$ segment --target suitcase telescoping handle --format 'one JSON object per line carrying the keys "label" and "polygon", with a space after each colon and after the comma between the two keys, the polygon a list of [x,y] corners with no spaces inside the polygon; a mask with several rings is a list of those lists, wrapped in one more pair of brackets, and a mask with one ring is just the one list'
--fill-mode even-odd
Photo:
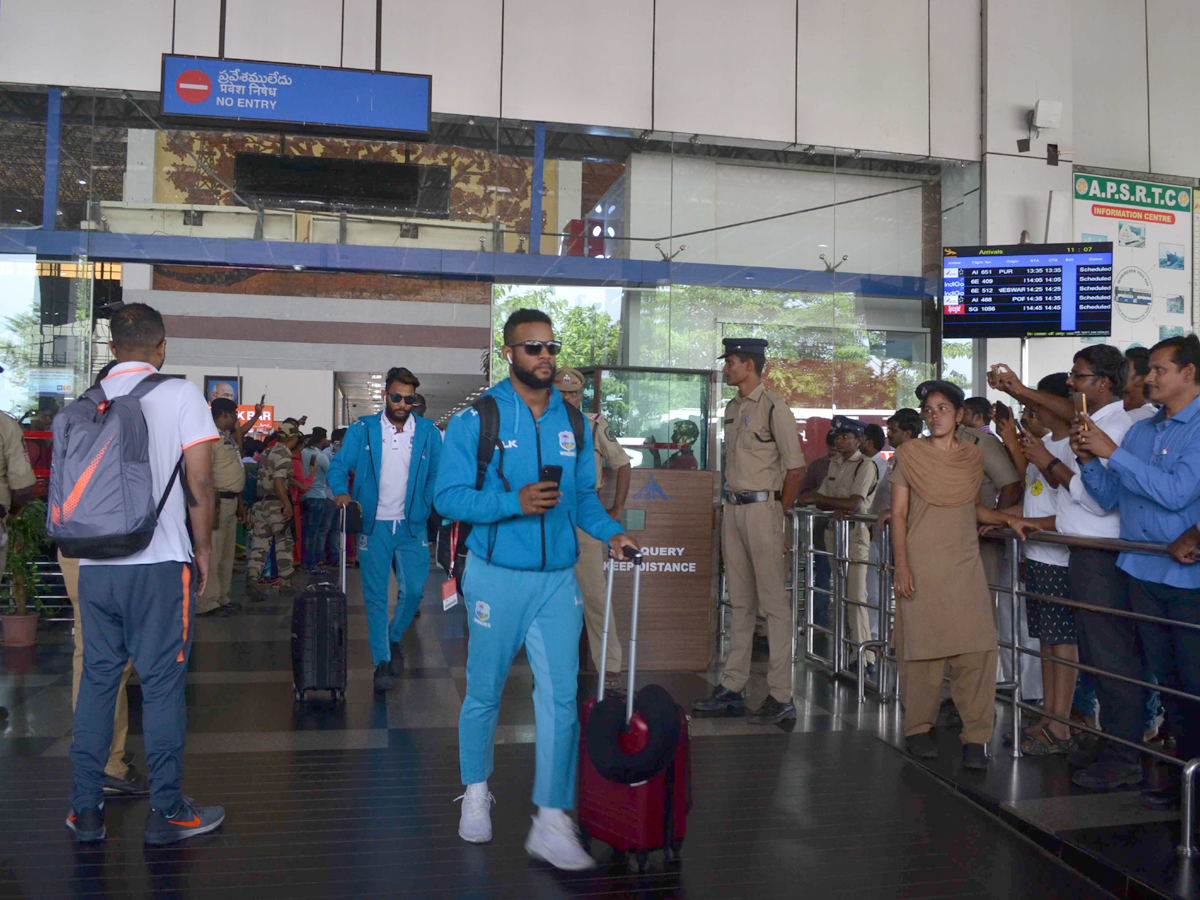
{"label": "suitcase telescoping handle", "polygon": [[340,510],[341,518],[341,539],[339,543],[340,580],[342,593],[347,594],[347,518],[348,514],[347,507],[343,506]]}
{"label": "suitcase telescoping handle", "polygon": [[[641,553],[625,547],[624,556],[634,562],[634,573],[630,630],[630,644],[628,656],[628,687],[626,705],[626,724],[633,717],[634,683],[636,668],[637,628],[640,593],[640,582],[643,558]],[[597,701],[602,701],[604,697],[607,656],[607,648],[611,618],[615,564],[610,563],[607,577],[605,610],[600,654],[599,683]]]}

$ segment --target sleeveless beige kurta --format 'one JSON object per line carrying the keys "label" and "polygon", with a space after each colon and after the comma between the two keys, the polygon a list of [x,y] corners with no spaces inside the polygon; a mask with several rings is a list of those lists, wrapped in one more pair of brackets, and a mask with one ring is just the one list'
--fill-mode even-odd
{"label": "sleeveless beige kurta", "polygon": [[951,451],[941,451],[925,439],[909,441],[899,448],[891,484],[907,486],[910,490],[907,523],[907,556],[915,584],[913,599],[897,598],[895,625],[898,658],[904,660],[929,660],[998,649],[992,600],[980,554],[975,508],[983,475],[983,454],[977,446],[956,441]]}

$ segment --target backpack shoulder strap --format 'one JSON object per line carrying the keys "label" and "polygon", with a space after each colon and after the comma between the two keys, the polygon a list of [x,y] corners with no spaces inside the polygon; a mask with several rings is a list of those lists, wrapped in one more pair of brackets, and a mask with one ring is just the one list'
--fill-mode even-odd
{"label": "backpack shoulder strap", "polygon": [[173,376],[164,375],[160,373],[152,373],[132,388],[126,396],[136,397],[139,401],[156,387],[168,380],[174,380]]}
{"label": "backpack shoulder strap", "polygon": [[573,431],[577,448],[582,449],[586,426],[586,421],[582,412],[572,404],[568,403],[564,403]]}
{"label": "backpack shoulder strap", "polygon": [[[480,427],[477,456],[476,490],[481,490],[485,480],[486,472],[499,441],[500,422],[498,406],[495,397],[488,395],[482,397],[472,405],[480,418]],[[500,452],[503,458],[503,447]]]}

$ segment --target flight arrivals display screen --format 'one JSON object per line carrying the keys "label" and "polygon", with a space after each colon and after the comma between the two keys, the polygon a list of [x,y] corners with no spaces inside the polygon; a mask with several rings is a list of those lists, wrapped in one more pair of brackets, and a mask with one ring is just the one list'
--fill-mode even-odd
{"label": "flight arrivals display screen", "polygon": [[948,247],[943,250],[943,338],[952,339],[995,337],[1071,336],[1108,336],[1111,332],[1112,296],[1112,243],[1033,245],[1029,244],[983,247]]}

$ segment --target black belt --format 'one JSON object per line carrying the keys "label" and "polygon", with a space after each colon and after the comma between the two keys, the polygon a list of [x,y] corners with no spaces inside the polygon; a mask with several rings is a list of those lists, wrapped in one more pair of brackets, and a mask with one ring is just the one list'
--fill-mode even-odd
{"label": "black belt", "polygon": [[236,499],[241,496],[241,492],[231,491],[219,491],[218,495],[220,499]]}
{"label": "black belt", "polygon": [[725,502],[734,505],[743,505],[767,501],[771,499],[781,500],[781,491],[725,491]]}

